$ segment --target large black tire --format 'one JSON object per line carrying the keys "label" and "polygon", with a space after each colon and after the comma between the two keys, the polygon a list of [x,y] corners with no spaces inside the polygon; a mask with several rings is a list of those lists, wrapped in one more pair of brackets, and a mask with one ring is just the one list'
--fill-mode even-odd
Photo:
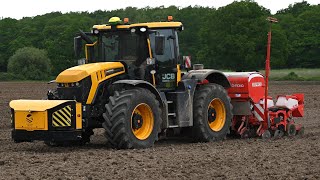
{"label": "large black tire", "polygon": [[[193,129],[193,137],[195,141],[205,142],[209,142],[221,140],[225,139],[226,135],[230,133],[230,129],[232,117],[230,98],[229,98],[225,89],[221,86],[217,84],[204,84],[206,85],[201,85],[197,87],[194,98],[193,117],[194,122]],[[214,108],[210,105],[214,102],[218,104],[216,105],[221,107],[219,111],[219,107]],[[219,120],[217,126],[212,126],[218,116]],[[224,109],[224,113],[218,113],[223,111]]]}
{"label": "large black tire", "polygon": [[[105,130],[106,135],[108,144],[113,148],[122,149],[143,148],[147,148],[153,146],[155,141],[158,140],[158,133],[161,131],[160,126],[162,122],[161,111],[158,100],[156,100],[155,96],[149,90],[141,88],[132,88],[125,90],[120,91],[115,91],[114,96],[110,96],[109,101],[105,106],[106,110],[103,114],[105,122],[102,124]],[[146,133],[139,134],[139,130]],[[138,123],[143,122],[140,124]]]}

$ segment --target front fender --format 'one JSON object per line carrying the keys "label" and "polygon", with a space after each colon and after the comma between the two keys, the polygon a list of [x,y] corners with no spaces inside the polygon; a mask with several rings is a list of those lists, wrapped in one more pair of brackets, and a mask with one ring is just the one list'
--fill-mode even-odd
{"label": "front fender", "polygon": [[155,95],[157,100],[159,101],[162,106],[163,106],[164,101],[161,96],[159,91],[150,83],[146,81],[142,80],[119,80],[117,81],[116,81],[112,84],[125,84],[132,85],[132,86],[145,88],[149,90]]}
{"label": "front fender", "polygon": [[144,88],[149,90],[155,95],[157,100],[159,101],[162,111],[162,117],[163,123],[162,127],[167,127],[168,125],[167,108],[166,101],[167,103],[164,93],[160,93],[152,84],[146,81],[142,80],[119,80],[117,81],[116,81],[112,84],[122,84],[131,85],[131,86]]}
{"label": "front fender", "polygon": [[[97,95],[98,89],[99,89],[106,85],[106,83],[109,83],[113,85],[125,84],[140,87],[145,88],[151,91],[156,97],[159,102],[162,102],[162,97],[161,99],[160,93],[152,84],[146,81],[142,80],[122,80],[121,80],[109,79],[105,80],[99,84],[94,97],[93,101],[94,103],[97,97]],[[111,82],[109,81],[111,80]],[[113,81],[115,82],[112,82]]]}

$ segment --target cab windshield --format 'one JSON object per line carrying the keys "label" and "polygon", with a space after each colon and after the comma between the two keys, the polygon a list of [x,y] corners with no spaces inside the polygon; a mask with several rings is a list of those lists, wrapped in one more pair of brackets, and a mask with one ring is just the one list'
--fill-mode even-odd
{"label": "cab windshield", "polygon": [[139,65],[143,62],[149,57],[148,50],[147,40],[147,36],[144,34],[131,33],[130,31],[118,31],[116,32],[108,32],[104,33],[99,36],[99,45],[98,52],[99,56],[99,61],[123,61],[129,64]]}

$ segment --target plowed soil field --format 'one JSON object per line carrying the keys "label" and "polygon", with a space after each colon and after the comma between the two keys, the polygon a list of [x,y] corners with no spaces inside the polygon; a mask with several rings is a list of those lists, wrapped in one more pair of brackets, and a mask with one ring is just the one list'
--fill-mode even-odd
{"label": "plowed soil field", "polygon": [[10,110],[8,104],[11,99],[42,99],[46,94],[47,90],[54,86],[45,83],[25,82],[0,82],[0,179],[320,179],[320,82],[272,82],[270,89],[271,95],[282,94],[288,94],[300,92],[305,93],[305,117],[296,120],[305,126],[305,133],[303,137],[284,138],[276,140],[265,140],[254,138],[246,140],[229,138],[223,141],[210,143],[193,143],[187,140],[177,138],[158,141],[153,148],[138,150],[116,150],[108,148],[105,144],[105,138],[102,130],[96,130],[90,144],[79,147],[49,147],[41,142],[25,143],[15,143],[11,140],[10,125]]}

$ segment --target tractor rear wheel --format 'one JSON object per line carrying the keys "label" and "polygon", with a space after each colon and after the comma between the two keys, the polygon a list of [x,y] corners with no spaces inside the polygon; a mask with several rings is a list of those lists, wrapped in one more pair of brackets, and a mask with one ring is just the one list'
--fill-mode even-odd
{"label": "tractor rear wheel", "polygon": [[217,84],[208,84],[202,85],[197,87],[194,98],[193,117],[194,123],[193,130],[193,134],[194,140],[202,142],[207,142],[219,140],[223,140],[230,131],[230,128],[232,116],[230,99],[227,94],[225,89],[221,86]]}
{"label": "tractor rear wheel", "polygon": [[151,147],[158,138],[158,134],[160,131],[160,125],[162,121],[161,116],[161,110],[158,102],[155,97],[149,90],[141,88],[134,88],[126,90],[115,91],[114,96],[110,96],[109,103],[105,105],[106,110],[103,116],[105,121],[103,124],[108,142],[113,148],[121,149],[144,148]]}

